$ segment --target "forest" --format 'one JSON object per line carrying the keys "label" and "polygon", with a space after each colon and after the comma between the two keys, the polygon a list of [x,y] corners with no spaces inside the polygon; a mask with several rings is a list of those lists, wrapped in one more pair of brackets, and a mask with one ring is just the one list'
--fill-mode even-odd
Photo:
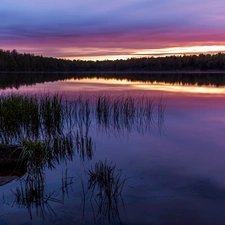
{"label": "forest", "polygon": [[19,53],[15,50],[9,51],[10,50],[5,51],[0,49],[0,71],[3,72],[72,72],[86,72],[90,71],[92,72],[96,71],[127,72],[137,71],[144,72],[168,71],[172,72],[177,71],[193,71],[197,72],[206,71],[225,71],[225,53],[212,54],[189,55],[177,56],[170,56],[154,58],[154,57],[135,58],[131,58],[124,60],[111,60],[95,61],[73,60],[59,59],[50,57],[36,56],[32,54]]}

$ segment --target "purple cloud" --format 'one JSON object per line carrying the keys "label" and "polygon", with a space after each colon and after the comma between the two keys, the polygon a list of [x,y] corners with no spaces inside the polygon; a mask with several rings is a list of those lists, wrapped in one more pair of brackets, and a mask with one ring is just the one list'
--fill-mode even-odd
{"label": "purple cloud", "polygon": [[189,45],[199,43],[223,44],[225,36],[224,22],[225,16],[225,2],[221,0],[213,1],[206,0],[204,3],[196,0],[164,0],[160,1],[156,0],[128,0],[118,1],[94,0],[66,0],[62,1],[44,0],[35,1],[22,0],[18,1],[14,0],[1,0],[0,7],[0,38],[1,48],[20,49],[27,52],[33,49],[39,49],[38,52],[46,53],[46,46],[49,51],[50,55],[55,56],[60,52],[65,57],[65,48],[69,48],[95,47],[100,49],[115,48],[125,49],[121,52],[129,52],[129,49],[146,48],[159,48],[164,47]]}

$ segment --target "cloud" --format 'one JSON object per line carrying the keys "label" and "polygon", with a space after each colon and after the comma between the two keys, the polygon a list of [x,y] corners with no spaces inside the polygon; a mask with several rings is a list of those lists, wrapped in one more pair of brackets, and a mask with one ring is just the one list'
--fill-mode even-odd
{"label": "cloud", "polygon": [[50,53],[54,56],[58,54],[58,49],[74,48],[123,48],[126,54],[130,48],[136,49],[157,48],[188,45],[192,44],[195,45],[201,43],[222,44],[225,36],[224,28],[225,2],[220,0],[214,2],[207,0],[203,3],[195,0],[164,0],[160,1],[156,0],[125,0],[121,1],[95,0],[74,1],[70,0],[61,1],[45,0],[34,1],[22,0],[18,1],[14,0],[2,0],[0,4],[0,20],[3,21],[0,25],[0,40],[3,48],[30,49],[38,49],[44,53],[46,48],[51,49]]}

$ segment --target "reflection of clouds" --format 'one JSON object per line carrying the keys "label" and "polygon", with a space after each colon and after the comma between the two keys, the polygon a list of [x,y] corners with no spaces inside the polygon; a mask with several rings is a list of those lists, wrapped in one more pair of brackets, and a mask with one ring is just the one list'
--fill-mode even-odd
{"label": "reflection of clouds", "polygon": [[122,95],[130,94],[135,95],[134,90],[137,95],[153,95],[155,91],[161,93],[165,92],[168,96],[169,93],[196,94],[200,96],[206,96],[208,93],[210,97],[214,94],[223,96],[225,94],[225,90],[223,86],[217,87],[214,85],[208,85],[206,86],[202,85],[198,85],[196,80],[196,85],[183,83],[180,81],[170,83],[171,81],[166,82],[148,81],[132,81],[128,79],[123,78],[119,79],[113,78],[100,78],[96,76],[98,75],[93,75],[93,77],[87,78],[69,78],[62,81],[57,81],[41,83],[31,84],[25,86],[21,84],[18,88],[6,88],[7,84],[2,91],[1,89],[1,93],[23,92],[27,93],[31,92],[40,93],[46,93],[51,92],[56,93],[61,93],[64,95],[71,96],[83,94],[87,95],[93,92],[91,95],[96,95],[99,93],[107,93],[112,95],[116,95],[116,91],[123,92]]}
{"label": "reflection of clouds", "polygon": [[154,91],[171,92],[201,94],[225,94],[225,91],[223,87],[208,86],[188,85],[184,85],[176,83],[174,84],[169,84],[161,82],[145,82],[147,83],[140,82],[130,81],[126,79],[111,79],[95,78],[87,79],[80,79],[82,80],[74,79],[69,79],[63,82],[56,82],[54,87],[58,86],[67,90],[73,90],[76,86],[76,90],[89,91],[94,91],[125,90],[136,90],[143,91],[141,90],[148,91]]}
{"label": "reflection of clouds", "polygon": [[67,88],[71,87],[72,88],[75,84],[79,85],[78,89],[89,90],[102,90],[105,86],[105,89],[110,88],[121,89],[121,86],[124,90],[126,89],[133,90],[131,89],[138,90],[161,91],[170,92],[194,93],[205,94],[225,94],[225,92],[224,88],[219,88],[212,86],[205,86],[191,85],[173,84],[169,84],[161,82],[145,83],[141,82],[129,81],[126,79],[111,79],[95,78],[87,79],[89,78],[80,80],[74,79],[72,79],[66,80],[64,85],[68,84]]}
{"label": "reflection of clouds", "polygon": [[225,94],[225,92],[224,88],[218,88],[209,86],[205,87],[193,86],[186,86],[175,84],[171,85],[163,83],[156,83],[154,84],[147,84],[149,85],[143,84],[134,84],[133,86],[140,89],[148,90],[152,90],[170,92],[189,93],[210,94]]}

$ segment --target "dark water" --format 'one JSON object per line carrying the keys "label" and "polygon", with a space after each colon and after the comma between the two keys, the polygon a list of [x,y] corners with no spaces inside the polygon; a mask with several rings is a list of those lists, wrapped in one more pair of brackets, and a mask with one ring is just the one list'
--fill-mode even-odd
{"label": "dark water", "polygon": [[[101,93],[117,96],[147,96],[154,99],[155,105],[154,113],[157,114],[157,105],[161,100],[165,106],[163,121],[158,127],[157,116],[152,126],[148,129],[133,127],[129,130],[125,129],[100,129],[94,124],[90,125],[89,134],[94,142],[92,157],[82,156],[75,154],[72,161],[62,162],[54,168],[44,170],[44,200],[39,204],[34,204],[26,208],[22,202],[17,202],[14,194],[25,178],[19,179],[0,187],[1,194],[0,199],[0,224],[121,224],[152,224],[156,225],[167,224],[225,224],[225,138],[224,134],[225,128],[225,87],[186,85],[156,83],[129,82],[125,80],[106,79],[89,79],[71,80],[43,83],[30,86],[22,86],[18,89],[4,89],[4,93],[20,92],[33,93],[52,93],[59,92],[71,99],[78,95],[91,96]],[[104,163],[107,158],[107,163],[115,165],[115,174],[121,172],[121,181],[125,181],[121,194],[111,206],[108,201],[99,201],[97,195],[89,193],[85,194],[88,187],[86,171],[92,167],[101,159]]]}

